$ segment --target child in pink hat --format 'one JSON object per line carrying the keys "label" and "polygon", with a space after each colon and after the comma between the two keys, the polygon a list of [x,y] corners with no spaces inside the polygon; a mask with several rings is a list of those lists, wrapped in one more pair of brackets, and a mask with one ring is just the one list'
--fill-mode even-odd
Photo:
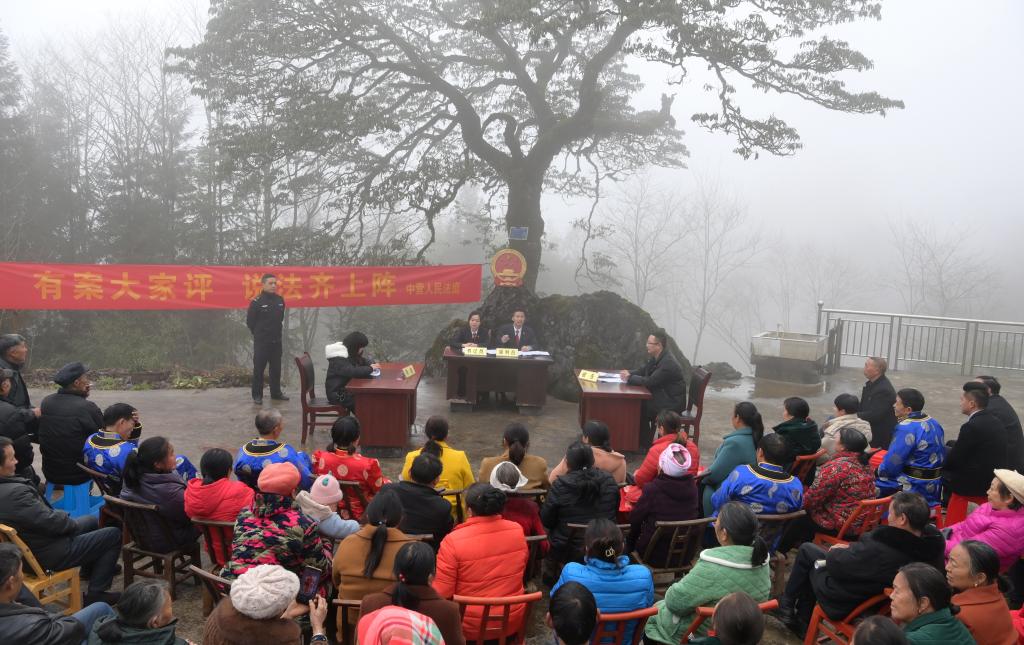
{"label": "child in pink hat", "polygon": [[354,520],[342,519],[338,513],[338,503],[344,498],[338,480],[330,474],[325,474],[317,477],[310,488],[310,492],[300,491],[295,498],[297,503],[304,515],[317,522],[319,532],[326,537],[336,540],[340,540],[355,532],[359,529],[359,524]]}

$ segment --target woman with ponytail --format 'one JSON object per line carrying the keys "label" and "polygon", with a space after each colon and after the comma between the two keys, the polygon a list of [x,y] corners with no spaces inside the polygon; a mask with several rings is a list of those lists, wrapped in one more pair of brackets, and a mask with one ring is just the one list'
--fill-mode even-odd
{"label": "woman with ponytail", "polygon": [[[656,604],[660,611],[646,623],[644,641],[672,645],[679,643],[696,614],[696,608],[700,606],[713,606],[722,598],[736,591],[744,591],[759,603],[768,600],[770,592],[770,576],[767,545],[758,534],[758,518],[749,507],[741,502],[731,501],[722,506],[714,525],[715,536],[721,546],[703,550],[692,570],[668,589],[664,599]],[[700,636],[706,635],[709,626],[705,623],[696,633]]]}
{"label": "woman with ponytail", "polygon": [[[470,516],[465,522],[455,527],[442,541],[437,557],[437,571],[433,586],[442,597],[449,598],[456,594],[477,597],[495,597],[519,595],[523,593],[523,574],[528,558],[528,549],[521,526],[500,516],[506,503],[505,493],[484,482],[471,485],[465,494]],[[472,635],[479,634],[483,607],[469,606],[462,620],[463,632]],[[525,605],[517,605],[511,611],[506,637],[518,631],[525,616]]]}
{"label": "woman with ponytail", "polygon": [[[356,481],[368,503],[386,483],[390,483],[383,477],[379,460],[359,454],[359,448],[361,429],[358,419],[352,415],[338,418],[334,423],[331,430],[332,443],[328,445],[324,451],[315,451],[312,461],[315,475],[330,474],[340,481]],[[364,510],[359,499],[353,496],[347,498],[338,510],[343,518],[357,520],[361,518]]]}
{"label": "woman with ponytail", "polygon": [[148,546],[162,552],[195,547],[199,532],[192,523],[184,508],[185,483],[176,471],[176,457],[173,445],[165,437],[155,436],[142,441],[137,450],[130,453],[125,461],[120,498],[142,504],[155,504],[171,529],[171,536],[166,536],[162,526],[155,523],[148,527]]}
{"label": "woman with ponytail", "polygon": [[736,467],[745,464],[756,465],[757,459],[756,448],[764,434],[764,425],[760,414],[754,404],[745,401],[736,404],[731,421],[734,431],[724,436],[722,444],[717,449],[712,463],[700,477],[703,487],[703,507],[706,515],[712,507],[711,497]]}
{"label": "woman with ponytail", "polygon": [[[593,449],[595,467],[610,473],[617,484],[625,482],[627,473],[625,456],[612,450],[609,427],[603,422],[598,420],[589,420],[583,426],[580,441]],[[566,473],[568,469],[564,458],[551,472],[548,479],[552,482]]]}
{"label": "woman with ponytail", "polygon": [[[424,431],[427,441],[421,449],[413,450],[406,454],[401,479],[408,482],[411,478],[412,461],[421,454],[430,454],[440,460],[443,468],[437,486],[447,490],[464,490],[475,481],[469,461],[464,451],[452,448],[447,442],[449,431],[449,422],[444,416],[435,415],[428,418],[424,426]],[[457,500],[453,495],[444,497],[452,504],[452,518],[457,516],[455,505]]]}
{"label": "woman with ponytail", "polygon": [[[369,503],[363,516],[363,527],[340,542],[333,559],[333,581],[341,599],[360,600],[367,594],[383,590],[396,580],[393,570],[396,556],[400,548],[414,540],[399,529],[404,513],[399,496],[390,488],[385,488]],[[340,631],[342,621],[338,615],[339,642],[343,636]],[[354,619],[358,612],[349,612]]]}
{"label": "woman with ponytail", "polygon": [[501,455],[484,458],[481,462],[477,480],[483,482],[490,481],[492,470],[499,464],[507,461],[513,463],[527,479],[527,483],[523,486],[523,490],[545,490],[549,487],[548,476],[548,465],[544,458],[536,455],[528,454],[530,439],[529,431],[522,423],[514,422],[508,425],[504,431],[502,443],[505,450]]}
{"label": "woman with ponytail", "polygon": [[458,604],[441,597],[431,585],[435,575],[436,558],[433,549],[425,542],[411,542],[402,546],[395,557],[393,572],[397,580],[382,591],[365,595],[360,606],[360,616],[365,616],[381,608],[392,605],[415,611],[431,618],[437,626],[446,645],[465,645]]}
{"label": "woman with ponytail", "polygon": [[1016,645],[1018,638],[1004,594],[1009,586],[1005,578],[1000,576],[1000,559],[996,551],[986,543],[974,540],[966,540],[956,545],[950,553],[946,565],[946,578],[955,593],[951,601],[961,609],[956,618],[966,626],[976,641],[988,645]]}

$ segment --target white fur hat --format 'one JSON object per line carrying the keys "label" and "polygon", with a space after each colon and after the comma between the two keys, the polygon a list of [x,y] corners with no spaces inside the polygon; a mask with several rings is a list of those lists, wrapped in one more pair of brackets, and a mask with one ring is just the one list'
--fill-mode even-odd
{"label": "white fur hat", "polygon": [[277,618],[281,616],[299,591],[299,579],[295,574],[278,565],[258,565],[242,573],[231,585],[230,596],[232,604],[238,612],[248,617],[259,620],[264,619]]}

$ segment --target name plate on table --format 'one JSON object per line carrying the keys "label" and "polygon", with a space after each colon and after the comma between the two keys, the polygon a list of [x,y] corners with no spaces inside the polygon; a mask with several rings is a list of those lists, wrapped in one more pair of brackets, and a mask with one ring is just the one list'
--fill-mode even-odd
{"label": "name plate on table", "polygon": [[578,377],[580,381],[591,382],[597,383],[599,377],[599,373],[595,371],[581,370]]}
{"label": "name plate on table", "polygon": [[402,373],[405,378],[410,378],[415,375],[416,371],[415,367],[412,365],[408,365],[402,369]]}
{"label": "name plate on table", "polygon": [[519,350],[515,348],[496,348],[496,357],[503,358],[518,358],[520,354]]}
{"label": "name plate on table", "polygon": [[464,356],[487,356],[487,347],[478,346],[476,347],[463,347],[462,350]]}

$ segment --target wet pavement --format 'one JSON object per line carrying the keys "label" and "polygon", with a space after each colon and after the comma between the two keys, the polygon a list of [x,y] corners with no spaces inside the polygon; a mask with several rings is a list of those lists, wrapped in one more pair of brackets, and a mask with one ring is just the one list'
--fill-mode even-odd
{"label": "wet pavement", "polygon": [[[169,437],[178,453],[187,455],[197,466],[204,451],[217,446],[233,452],[255,435],[253,420],[258,407],[252,404],[248,388],[200,390],[93,391],[90,398],[102,408],[116,402],[127,402],[139,409],[144,427],[143,437],[161,435]],[[500,453],[503,427],[514,420],[523,423],[531,432],[530,452],[542,456],[554,467],[566,448],[578,435],[577,404],[549,398],[541,415],[521,416],[512,408],[490,407],[473,412],[449,412],[443,378],[423,378],[418,389],[417,432],[431,414],[447,415],[451,426],[449,440],[452,446],[466,451],[475,468],[482,458]],[[734,404],[749,399],[759,407],[767,427],[781,422],[782,400],[789,396],[803,396],[811,405],[812,417],[821,420],[832,413],[832,401],[840,392],[859,394],[864,380],[858,369],[843,369],[823,386],[813,387],[745,379],[736,382],[713,384],[706,394],[700,444],[702,463],[709,463],[724,434],[731,430],[730,419]],[[914,387],[922,391],[926,399],[925,410],[944,426],[947,439],[955,438],[963,418],[959,411],[959,391],[967,377],[902,371],[889,374],[895,388]],[[174,608],[180,620],[179,635],[198,643],[201,639],[202,616],[199,589],[185,583]],[[300,404],[296,393],[289,402],[273,402],[287,420],[282,440],[297,445],[301,437]],[[1004,396],[1020,410],[1024,407],[1024,376],[1000,377]],[[385,475],[396,480],[402,464],[401,454],[380,455]],[[307,446],[307,450],[321,449],[329,442],[329,428],[318,428]],[[798,643],[773,629],[763,643]],[[642,461],[643,454],[627,455],[632,470]],[[409,446],[420,445],[424,439],[418,432],[410,436]],[[48,391],[32,389],[33,402],[38,403]],[[540,628],[543,609],[534,624]],[[120,589],[120,579],[113,588]]]}

